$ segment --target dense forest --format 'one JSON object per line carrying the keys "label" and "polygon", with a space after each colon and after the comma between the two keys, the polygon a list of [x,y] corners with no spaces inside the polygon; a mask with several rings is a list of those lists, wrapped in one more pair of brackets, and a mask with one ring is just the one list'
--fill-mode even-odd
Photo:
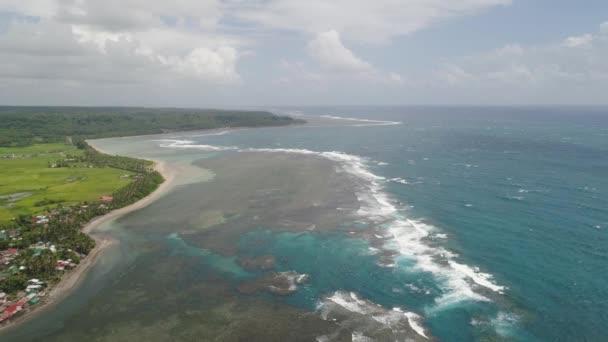
{"label": "dense forest", "polygon": [[142,174],[132,182],[116,191],[112,194],[113,198],[111,205],[112,208],[118,208],[126,206],[136,202],[154,191],[158,186],[164,182],[164,179],[160,173],[156,171],[149,171]]}
{"label": "dense forest", "polygon": [[98,167],[110,167],[139,173],[143,173],[149,170],[153,163],[147,160],[121,156],[113,156],[99,152],[93,148],[87,143],[84,141],[80,140],[74,144],[80,149],[84,149],[84,160]]}
{"label": "dense forest", "polygon": [[126,136],[163,133],[165,132],[234,127],[279,126],[303,122],[286,116],[278,116],[268,112],[258,111],[217,110],[205,109],[143,108],[83,107],[12,107],[0,106],[0,146],[27,146],[33,143],[62,142],[68,137],[73,137],[81,139]]}

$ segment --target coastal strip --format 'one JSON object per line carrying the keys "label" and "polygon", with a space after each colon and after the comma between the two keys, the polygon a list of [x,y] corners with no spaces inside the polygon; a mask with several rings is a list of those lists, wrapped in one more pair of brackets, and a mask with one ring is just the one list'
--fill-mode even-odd
{"label": "coastal strip", "polygon": [[80,285],[101,255],[107,248],[118,242],[110,238],[93,235],[94,230],[106,223],[125,215],[143,208],[155,201],[161,197],[170,190],[175,183],[176,177],[176,172],[163,161],[154,161],[153,169],[158,172],[163,176],[164,180],[153,192],[136,202],[127,206],[113,210],[101,216],[95,217],[80,230],[95,240],[96,244],[86,257],[82,259],[78,266],[62,277],[60,281],[49,289],[38,305],[34,306],[30,306],[17,316],[0,324],[0,331],[7,330],[18,326],[30,320],[47,311],[67,297],[71,293]]}

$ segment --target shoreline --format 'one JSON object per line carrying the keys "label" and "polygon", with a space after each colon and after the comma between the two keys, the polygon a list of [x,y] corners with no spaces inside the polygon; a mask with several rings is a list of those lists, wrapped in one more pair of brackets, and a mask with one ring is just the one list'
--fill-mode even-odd
{"label": "shoreline", "polygon": [[[80,230],[95,240],[96,244],[94,248],[81,262],[78,266],[67,274],[56,284],[50,289],[39,304],[33,307],[29,307],[19,316],[0,325],[0,332],[17,327],[25,323],[52,308],[63,300],[81,284],[88,272],[95,264],[102,252],[119,241],[109,238],[92,235],[93,231],[104,223],[111,221],[129,213],[143,208],[155,201],[170,190],[174,184],[176,179],[176,172],[168,166],[165,161],[153,160],[154,164],[153,168],[163,176],[164,182],[157,187],[152,193],[138,201],[127,206],[112,211],[93,219]],[[100,152],[106,153],[96,147],[93,147]]]}
{"label": "shoreline", "polygon": [[[186,136],[211,135],[215,133],[227,131],[232,132],[243,130],[256,129],[264,128],[265,129],[295,127],[307,127],[310,123],[306,121],[302,123],[295,123],[279,126],[244,126],[222,127],[206,129],[184,130],[180,130],[158,133],[141,134],[110,137],[104,137],[87,140],[87,141],[112,139],[113,140],[148,137],[150,138],[157,137],[166,137],[171,135]],[[98,151],[110,155],[115,155],[115,154],[103,150],[97,147],[93,147]],[[292,119],[298,119],[296,116],[296,118],[292,117]],[[135,157],[138,158],[145,159],[147,158]],[[148,159],[156,162],[156,160]],[[292,115],[285,115],[290,117]]]}

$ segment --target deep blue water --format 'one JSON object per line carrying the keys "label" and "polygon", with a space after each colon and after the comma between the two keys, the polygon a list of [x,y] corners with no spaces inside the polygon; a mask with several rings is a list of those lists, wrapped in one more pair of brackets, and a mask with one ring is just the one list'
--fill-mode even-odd
{"label": "deep blue water", "polygon": [[[402,178],[407,184],[391,181],[384,182],[383,188],[407,218],[433,226],[436,234],[447,234],[435,244],[455,254],[455,260],[491,275],[492,284],[506,287],[502,295],[476,286],[475,290],[491,301],[464,300],[440,307],[436,301],[445,291],[441,279],[415,269],[415,261],[399,258],[397,268],[379,267],[374,256],[363,252],[369,247],[365,241],[337,236],[274,234],[261,230],[243,238],[266,238],[265,252],[271,251],[282,261],[277,268],[311,274],[311,284],[285,300],[294,305],[313,309],[322,295],[339,290],[354,291],[362,297],[387,307],[403,307],[421,314],[434,335],[445,341],[496,339],[531,341],[607,341],[608,334],[608,108],[548,107],[467,108],[463,107],[325,107],[321,108],[288,108],[307,114],[399,121],[404,124],[387,126],[306,128],[299,127],[246,130],[223,136],[195,138],[205,144],[246,147],[297,148],[319,151],[338,151],[366,158],[368,167],[374,173],[387,179]],[[242,253],[257,253],[246,249]]]}

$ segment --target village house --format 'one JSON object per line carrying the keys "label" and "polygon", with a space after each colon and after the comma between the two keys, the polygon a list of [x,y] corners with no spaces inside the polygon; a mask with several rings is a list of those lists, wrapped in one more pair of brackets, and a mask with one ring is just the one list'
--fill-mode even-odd
{"label": "village house", "polygon": [[101,196],[99,201],[102,203],[108,203],[113,201],[113,197],[111,196],[103,195],[105,196]]}
{"label": "village house", "polygon": [[40,215],[33,218],[32,219],[32,223],[37,224],[45,224],[49,222],[49,217],[44,215]]}

